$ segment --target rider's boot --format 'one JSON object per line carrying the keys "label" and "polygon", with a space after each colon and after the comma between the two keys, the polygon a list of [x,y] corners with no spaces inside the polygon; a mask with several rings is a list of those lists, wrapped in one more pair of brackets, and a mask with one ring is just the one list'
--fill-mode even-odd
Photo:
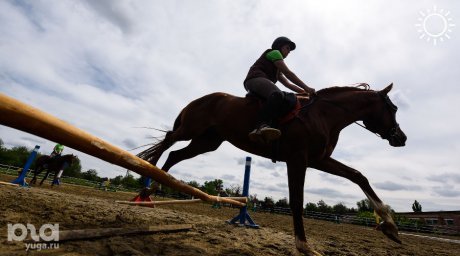
{"label": "rider's boot", "polygon": [[281,130],[271,127],[272,122],[278,118],[279,118],[279,114],[282,103],[283,105],[284,96],[282,92],[275,92],[270,95],[262,109],[260,114],[261,122],[258,128],[254,129],[250,134],[249,132],[249,137],[251,141],[260,142],[269,142],[278,139],[281,135]]}

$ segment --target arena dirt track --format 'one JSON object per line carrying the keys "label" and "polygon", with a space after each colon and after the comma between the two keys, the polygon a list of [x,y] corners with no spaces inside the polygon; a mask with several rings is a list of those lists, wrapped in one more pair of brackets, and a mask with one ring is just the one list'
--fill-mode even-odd
{"label": "arena dirt track", "polygon": [[[190,205],[162,206],[155,209],[114,204],[114,200],[129,200],[136,194],[123,192],[106,192],[91,188],[64,184],[56,188],[50,188],[47,184],[42,187],[22,188],[0,185],[0,255],[192,255],[299,255],[294,248],[294,243],[291,217],[264,213],[250,213],[253,218],[262,228],[258,229],[242,228],[226,224],[225,221],[235,216],[239,210],[230,208],[214,209],[208,204],[201,203]],[[370,228],[305,219],[305,225],[310,244],[318,251],[325,255],[453,255],[460,255],[460,244],[438,241],[431,239],[402,235],[403,245],[399,245],[387,239],[383,234]],[[61,242],[58,249],[26,252],[23,242],[7,242],[7,223],[30,223],[38,227],[47,223],[59,223],[60,230],[94,228],[123,227],[175,224],[193,224],[194,228],[188,232],[168,233],[161,233],[149,235],[119,236],[84,241]],[[11,180],[10,177],[0,175],[0,180]]]}

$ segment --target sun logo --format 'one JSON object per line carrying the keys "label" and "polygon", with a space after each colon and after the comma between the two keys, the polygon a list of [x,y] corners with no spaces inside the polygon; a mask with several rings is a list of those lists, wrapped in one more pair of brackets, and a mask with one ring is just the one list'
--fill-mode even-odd
{"label": "sun logo", "polygon": [[450,12],[442,9],[438,10],[434,5],[432,10],[428,9],[427,8],[426,12],[421,11],[419,12],[420,16],[418,19],[420,23],[414,24],[418,28],[417,30],[420,34],[420,39],[424,39],[428,42],[432,41],[435,47],[439,41],[444,42],[445,38],[450,39],[449,33],[452,33],[452,28],[456,26],[452,21],[452,17],[449,17]]}

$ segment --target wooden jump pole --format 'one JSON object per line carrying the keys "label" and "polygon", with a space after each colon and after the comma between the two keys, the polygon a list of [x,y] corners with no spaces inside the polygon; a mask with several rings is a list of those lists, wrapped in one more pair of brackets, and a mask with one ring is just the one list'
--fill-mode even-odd
{"label": "wooden jump pole", "polygon": [[191,199],[187,200],[178,200],[158,201],[115,201],[116,203],[123,204],[132,205],[149,206],[160,205],[179,204],[188,204],[202,202],[202,200],[200,199]]}
{"label": "wooden jump pole", "polygon": [[[204,201],[200,199],[189,199],[187,200],[177,200],[157,201],[115,201],[116,203],[123,204],[131,205],[150,206],[162,205],[177,204],[188,204],[202,202]],[[224,198],[229,199],[237,201],[243,203],[247,203],[247,197],[226,197]],[[221,198],[222,199],[223,197],[217,198],[222,202]]]}
{"label": "wooden jump pole", "polygon": [[0,123],[7,126],[45,138],[52,141],[59,142],[72,148],[119,166],[132,170],[141,175],[151,178],[164,185],[208,202],[224,202],[239,206],[243,206],[246,204],[230,199],[220,198],[205,193],[176,179],[172,176],[164,171],[144,160],[101,139],[71,125],[64,121],[33,107],[0,93]]}
{"label": "wooden jump pole", "polygon": [[19,186],[19,184],[15,184],[10,182],[6,182],[0,181],[0,185],[6,185],[15,186]]}

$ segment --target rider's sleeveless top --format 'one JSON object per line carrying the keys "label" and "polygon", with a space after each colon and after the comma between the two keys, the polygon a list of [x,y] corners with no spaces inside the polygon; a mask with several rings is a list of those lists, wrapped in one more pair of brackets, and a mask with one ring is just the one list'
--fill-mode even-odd
{"label": "rider's sleeveless top", "polygon": [[266,78],[275,83],[277,82],[278,72],[279,72],[277,68],[274,64],[274,61],[269,59],[267,56],[268,53],[274,51],[273,49],[267,49],[256,61],[250,68],[248,73],[244,81],[245,82],[250,79],[255,78],[261,77]]}

